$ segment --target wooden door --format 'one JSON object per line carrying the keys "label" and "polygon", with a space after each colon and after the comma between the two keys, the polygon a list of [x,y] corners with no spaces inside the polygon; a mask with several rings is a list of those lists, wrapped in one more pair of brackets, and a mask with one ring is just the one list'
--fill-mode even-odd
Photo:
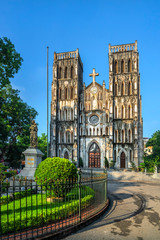
{"label": "wooden door", "polygon": [[95,143],[93,143],[90,148],[89,151],[89,168],[100,168],[100,150],[97,144]]}

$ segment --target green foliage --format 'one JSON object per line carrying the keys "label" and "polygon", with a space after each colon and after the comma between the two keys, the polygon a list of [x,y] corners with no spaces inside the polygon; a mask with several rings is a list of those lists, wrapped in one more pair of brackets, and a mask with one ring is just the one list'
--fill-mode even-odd
{"label": "green foliage", "polygon": [[79,167],[82,167],[83,169],[83,160],[80,156],[79,161]]}
{"label": "green foliage", "polygon": [[146,145],[146,147],[151,146],[153,147],[153,151],[151,155],[146,156],[145,154],[144,158],[144,162],[145,166],[149,172],[154,172],[155,168],[155,166],[156,166],[160,167],[160,130],[156,131],[152,136],[152,138],[150,138]]}
{"label": "green foliage", "polygon": [[3,37],[5,38],[0,38],[0,88],[2,88],[6,86],[8,84],[10,84],[10,80],[8,79],[15,77],[13,76],[17,73],[21,66],[23,59],[21,58],[19,53],[17,53],[14,46],[11,42],[7,37]]}
{"label": "green foliage", "polygon": [[[6,204],[1,205],[1,218],[2,234],[8,233],[14,231],[18,231],[21,229],[25,229],[29,227],[40,226],[45,223],[53,222],[53,221],[62,219],[73,214],[77,213],[79,209],[79,200],[78,195],[73,195],[78,192],[77,187],[70,192],[70,196],[66,195],[66,202],[47,202],[46,194],[41,195],[41,194],[34,195],[25,197],[20,200],[14,200],[14,205],[13,202],[8,203],[8,209]],[[93,200],[94,196],[94,191],[88,187],[84,187],[82,190],[81,203],[81,208],[83,209],[89,206]],[[9,222],[7,222],[7,212],[8,214]],[[20,212],[20,203],[22,207]],[[27,214],[27,222],[26,219],[26,212]],[[15,205],[15,210],[14,208]],[[38,208],[38,213],[37,211]],[[15,224],[14,222],[15,219]]]}
{"label": "green foliage", "polygon": [[114,168],[115,164],[115,161],[111,160],[110,165],[109,163],[110,167],[110,168]]}
{"label": "green foliage", "polygon": [[74,160],[72,160],[72,162],[76,167],[76,161]]}
{"label": "green foliage", "polygon": [[13,177],[11,176],[16,176],[17,175],[17,171],[15,170],[10,170],[9,172],[5,172],[5,177],[8,178]]}
{"label": "green foliage", "polygon": [[[1,202],[1,204],[5,204],[13,201],[16,200],[26,197],[33,195],[34,191],[34,190],[29,189],[24,191],[18,192],[16,192],[10,195],[6,196],[2,196],[0,200]],[[4,192],[6,192],[5,190]],[[9,185],[8,186],[9,188]],[[6,191],[6,188],[5,189]]]}
{"label": "green foliage", "polygon": [[132,160],[131,162],[131,169],[134,171],[138,170],[137,169],[137,168],[134,162]]}
{"label": "green foliage", "polygon": [[20,54],[16,52],[14,46],[9,39],[5,38],[0,38],[0,107],[1,111],[0,118],[0,150],[1,148],[0,160],[6,157],[11,166],[18,167],[20,163],[17,161],[21,159],[21,154],[29,145],[29,128],[31,120],[35,118],[37,114],[35,110],[22,101],[22,100],[19,96],[19,91],[12,88],[10,82],[10,78],[13,78],[20,68],[22,61]]}
{"label": "green foliage", "polygon": [[0,163],[0,181],[3,181],[5,178],[5,171],[6,169],[4,165]]}
{"label": "green foliage", "polygon": [[64,197],[69,189],[69,187],[67,191],[65,187],[65,182],[70,179],[73,178],[77,178],[77,169],[73,163],[72,163],[67,159],[56,157],[52,158],[48,158],[41,162],[36,170],[35,175],[36,180],[38,184],[46,185],[50,191],[51,187],[53,192],[56,196],[63,197]]}
{"label": "green foliage", "polygon": [[38,137],[38,147],[42,152],[44,155],[42,159],[43,160],[47,158],[47,135],[44,133],[42,133],[42,135]]}
{"label": "green foliage", "polygon": [[109,162],[107,158],[108,157],[104,157],[104,166],[105,168],[109,168]]}
{"label": "green foliage", "polygon": [[139,168],[140,171],[143,172],[145,171],[145,163],[143,162],[144,163],[140,163]]}

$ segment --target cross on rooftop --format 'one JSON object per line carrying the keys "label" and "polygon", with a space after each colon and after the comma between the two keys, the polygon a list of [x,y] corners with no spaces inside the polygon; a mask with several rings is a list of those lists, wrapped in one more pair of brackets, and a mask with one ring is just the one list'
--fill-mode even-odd
{"label": "cross on rooftop", "polygon": [[93,84],[95,84],[95,76],[100,76],[98,75],[100,74],[95,72],[95,68],[93,68],[93,70],[92,74],[89,74],[90,77],[93,77]]}

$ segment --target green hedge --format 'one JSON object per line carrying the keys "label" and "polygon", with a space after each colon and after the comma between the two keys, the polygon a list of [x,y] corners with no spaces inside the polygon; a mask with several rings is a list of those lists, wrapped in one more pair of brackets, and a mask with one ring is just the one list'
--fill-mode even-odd
{"label": "green hedge", "polygon": [[14,200],[15,200],[29,196],[34,193],[34,190],[29,189],[24,191],[18,192],[16,192],[10,195],[9,194],[7,198],[7,196],[2,196],[0,199],[1,204],[5,204],[10,202]]}
{"label": "green hedge", "polygon": [[[7,204],[1,205],[1,219],[2,233],[4,234],[9,232],[18,231],[29,227],[40,226],[45,223],[48,223],[52,221],[61,219],[74,213],[74,212],[78,212],[79,208],[79,194],[78,186],[65,196],[66,200],[65,202],[46,202],[46,194],[41,195],[41,194],[34,195],[25,197],[20,200],[19,199],[12,202],[8,203],[8,210],[7,208]],[[94,197],[94,192],[91,188],[83,186],[81,190],[81,209],[85,208],[90,205]],[[7,224],[7,212],[9,221]],[[27,219],[25,218],[27,213]],[[21,205],[21,211],[20,208],[20,203]],[[15,205],[15,210],[13,209]],[[15,217],[15,222],[13,221]],[[15,225],[15,230],[13,229]],[[47,212],[46,210],[47,207]]]}

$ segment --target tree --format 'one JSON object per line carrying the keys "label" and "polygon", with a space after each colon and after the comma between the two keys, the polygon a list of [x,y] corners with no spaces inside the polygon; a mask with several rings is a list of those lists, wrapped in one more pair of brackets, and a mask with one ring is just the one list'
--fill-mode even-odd
{"label": "tree", "polygon": [[31,120],[35,118],[37,114],[36,110],[29,106],[25,103],[22,100],[19,96],[19,91],[14,89],[9,85],[6,85],[8,86],[2,89],[4,90],[1,90],[1,98],[3,103],[1,108],[0,125],[0,130],[1,134],[0,138],[1,158],[3,158],[5,154],[5,157],[6,155],[8,161],[11,162],[14,160],[16,161],[20,159],[20,156],[23,150],[25,150],[29,145],[29,129],[31,121]]}
{"label": "tree", "polygon": [[146,145],[146,147],[151,146],[153,147],[153,151],[151,155],[145,156],[144,155],[144,159],[145,167],[150,171],[154,171],[155,166],[159,166],[160,168],[160,130],[156,131],[152,136],[152,138],[150,138]]}
{"label": "tree", "polygon": [[18,90],[13,89],[10,82],[10,78],[13,78],[15,73],[17,73],[20,68],[21,64],[23,60],[20,56],[20,54],[16,52],[14,46],[9,39],[5,38],[1,39],[0,37],[0,150],[1,148],[0,155],[0,160],[6,156],[8,161],[12,163],[17,162],[20,158],[22,151],[26,149],[26,145],[29,146],[29,129],[31,120],[35,118],[37,114],[36,110],[29,106],[20,98]]}
{"label": "tree", "polygon": [[4,87],[9,84],[10,84],[10,80],[8,79],[15,77],[13,76],[17,73],[21,66],[23,60],[19,53],[16,51],[14,46],[11,42],[7,37],[3,37],[5,38],[0,38],[0,89]]}
{"label": "tree", "polygon": [[150,138],[146,145],[146,147],[151,146],[153,147],[153,155],[152,153],[153,157],[160,156],[160,130],[156,131],[152,136],[152,138]]}
{"label": "tree", "polygon": [[44,133],[42,133],[42,135],[38,137],[38,148],[42,151],[44,155],[42,159],[43,159],[43,160],[47,158],[47,135]]}

